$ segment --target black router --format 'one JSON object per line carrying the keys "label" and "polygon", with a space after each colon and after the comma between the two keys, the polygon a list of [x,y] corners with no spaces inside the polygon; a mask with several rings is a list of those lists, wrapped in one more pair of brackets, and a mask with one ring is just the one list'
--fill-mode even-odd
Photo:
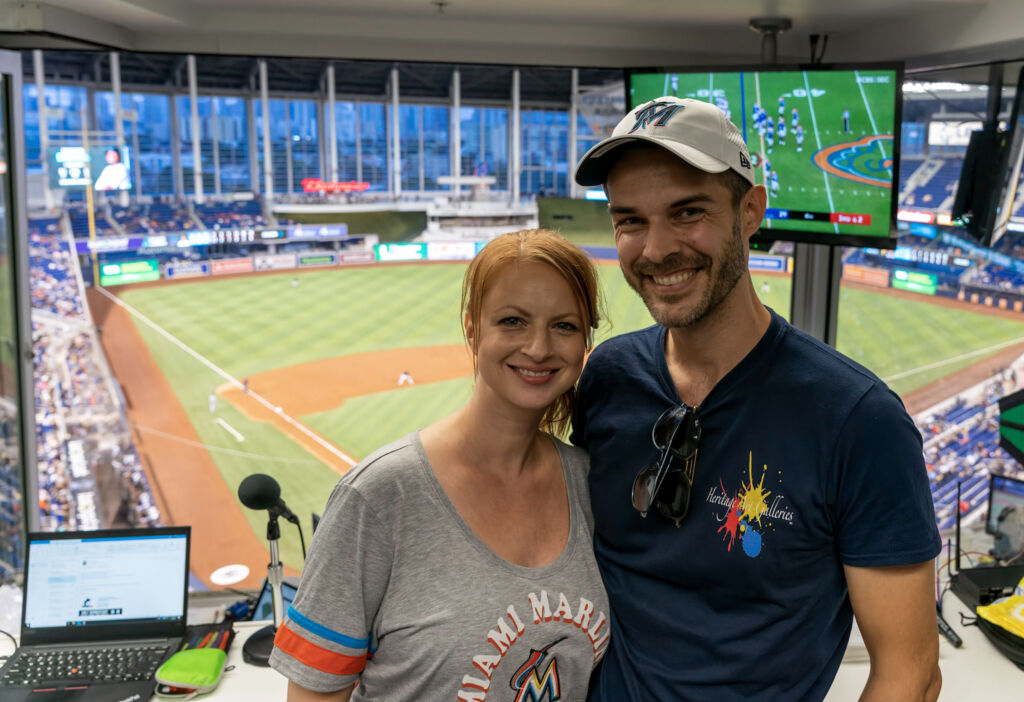
{"label": "black router", "polygon": [[955,556],[956,572],[951,575],[950,589],[972,612],[976,607],[990,604],[999,598],[1012,595],[1014,588],[1024,575],[1024,565],[999,567],[995,566],[967,568],[961,568],[961,550],[960,545],[961,513],[959,507],[961,499],[961,485],[958,481],[957,490],[955,533]]}

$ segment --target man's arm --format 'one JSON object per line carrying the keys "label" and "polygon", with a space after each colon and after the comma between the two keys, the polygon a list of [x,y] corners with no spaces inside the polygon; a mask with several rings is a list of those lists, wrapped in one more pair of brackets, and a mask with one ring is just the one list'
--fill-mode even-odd
{"label": "man's arm", "polygon": [[288,684],[287,702],[348,702],[355,686],[351,686],[339,691],[328,693],[315,692],[302,687],[291,681]]}
{"label": "man's arm", "polygon": [[873,567],[844,567],[851,603],[870,658],[870,671],[867,683],[860,698],[860,702],[935,702],[941,687],[941,675],[938,665],[938,639],[934,595],[934,560],[905,566]]}

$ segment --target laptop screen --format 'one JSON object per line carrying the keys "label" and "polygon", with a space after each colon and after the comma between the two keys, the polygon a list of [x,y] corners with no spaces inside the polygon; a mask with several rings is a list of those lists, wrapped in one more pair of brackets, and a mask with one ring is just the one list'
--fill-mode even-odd
{"label": "laptop screen", "polygon": [[26,567],[23,633],[62,630],[73,640],[101,631],[104,637],[124,633],[131,636],[158,635],[183,627],[186,614],[189,533],[187,528],[170,528],[30,535]]}

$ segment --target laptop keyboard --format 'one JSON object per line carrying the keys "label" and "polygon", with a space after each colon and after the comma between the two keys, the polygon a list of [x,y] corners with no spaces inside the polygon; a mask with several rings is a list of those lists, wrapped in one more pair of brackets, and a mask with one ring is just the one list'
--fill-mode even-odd
{"label": "laptop keyboard", "polygon": [[0,678],[0,688],[7,686],[36,686],[86,684],[92,682],[117,682],[146,680],[152,677],[169,650],[169,646],[153,645],[152,646],[66,649],[21,651],[8,665]]}

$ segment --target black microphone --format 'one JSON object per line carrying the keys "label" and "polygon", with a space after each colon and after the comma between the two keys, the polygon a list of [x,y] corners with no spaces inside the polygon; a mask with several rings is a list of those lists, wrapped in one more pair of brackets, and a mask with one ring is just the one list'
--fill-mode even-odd
{"label": "black microphone", "polygon": [[249,476],[243,480],[238,489],[238,496],[243,505],[254,510],[268,510],[272,513],[283,518],[292,523],[298,525],[300,520],[287,506],[280,496],[281,492],[279,483],[269,475],[256,473]]}

